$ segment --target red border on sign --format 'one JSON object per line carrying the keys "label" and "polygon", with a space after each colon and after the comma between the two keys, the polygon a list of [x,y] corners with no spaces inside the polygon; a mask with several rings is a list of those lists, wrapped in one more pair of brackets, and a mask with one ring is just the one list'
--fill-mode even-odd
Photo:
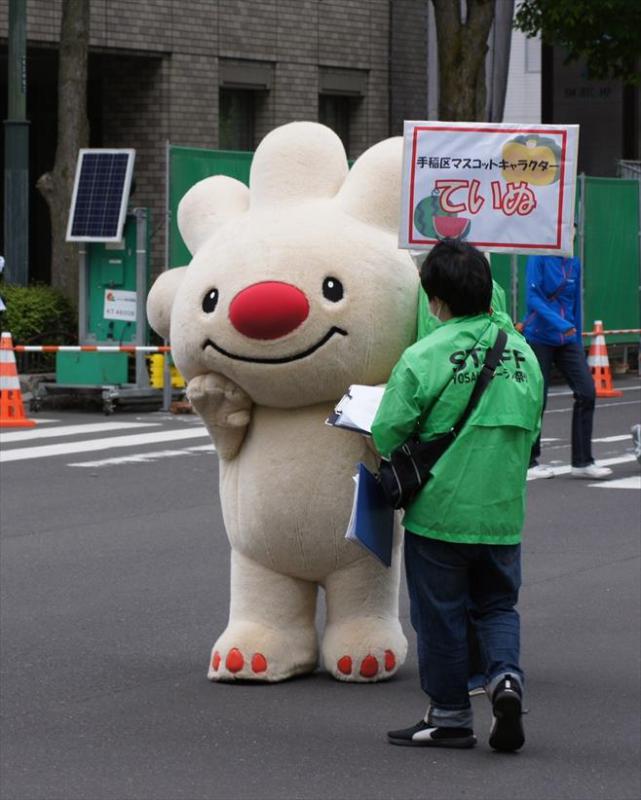
{"label": "red border on sign", "polygon": [[414,188],[417,140],[419,131],[430,131],[435,132],[454,131],[477,132],[512,133],[526,134],[530,133],[539,134],[553,134],[562,136],[561,157],[559,202],[557,217],[557,238],[555,244],[506,243],[471,241],[464,240],[474,246],[486,246],[512,248],[547,249],[558,249],[561,245],[561,230],[564,188],[564,178],[567,143],[567,131],[562,129],[558,130],[533,128],[519,128],[515,129],[507,128],[430,126],[418,126],[414,128],[412,150],[412,162],[410,176],[410,205],[408,239],[408,244],[436,244],[439,239],[413,239]]}

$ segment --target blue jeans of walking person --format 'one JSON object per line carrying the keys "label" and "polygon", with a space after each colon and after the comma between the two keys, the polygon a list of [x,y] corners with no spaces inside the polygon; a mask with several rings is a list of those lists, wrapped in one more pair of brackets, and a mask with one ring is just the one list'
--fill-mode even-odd
{"label": "blue jeans of walking person", "polygon": [[[529,342],[538,359],[544,380],[544,400],[543,411],[545,409],[552,365],[556,366],[565,378],[574,396],[571,443],[571,466],[576,467],[586,467],[594,462],[591,443],[595,403],[595,392],[594,383],[588,366],[583,348],[574,342],[557,346],[546,345]],[[540,456],[540,436],[533,446],[530,465],[536,465]]]}
{"label": "blue jeans of walking person", "polygon": [[519,666],[520,644],[520,621],[516,606],[521,580],[520,545],[483,545],[452,543],[425,537],[405,531],[405,560],[412,624],[417,634],[419,674],[422,688],[430,698],[430,720],[432,724],[453,727],[472,728],[472,711],[468,692],[469,656],[467,629],[470,607],[474,609],[473,622],[486,670],[487,690],[491,698],[494,689],[505,675],[511,675],[522,684],[523,673]]}

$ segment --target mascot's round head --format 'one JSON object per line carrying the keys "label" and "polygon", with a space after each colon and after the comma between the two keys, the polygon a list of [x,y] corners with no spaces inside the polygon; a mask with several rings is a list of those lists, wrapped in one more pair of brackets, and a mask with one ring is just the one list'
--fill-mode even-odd
{"label": "mascot's round head", "polygon": [[178,212],[179,231],[194,257],[188,267],[169,270],[158,279],[148,297],[148,315],[152,326],[160,335],[170,338],[175,364],[187,380],[209,372],[221,373],[241,386],[257,404],[287,408],[338,399],[350,383],[384,383],[401,352],[414,340],[419,277],[409,255],[397,247],[401,173],[401,138],[385,140],[361,155],[350,172],[341,141],[330,129],[315,123],[297,122],[275,129],[258,145],[252,165],[249,186],[220,175],[197,183],[182,199]]}

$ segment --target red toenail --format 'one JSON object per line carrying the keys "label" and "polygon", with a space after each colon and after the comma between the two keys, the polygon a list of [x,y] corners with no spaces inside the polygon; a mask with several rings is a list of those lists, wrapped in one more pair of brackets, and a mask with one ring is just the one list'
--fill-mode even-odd
{"label": "red toenail", "polygon": [[215,671],[217,671],[218,670],[220,665],[221,659],[220,653],[216,650],[213,655],[212,662],[212,666]]}
{"label": "red toenail", "polygon": [[259,673],[267,671],[267,661],[265,657],[260,653],[255,653],[252,658],[251,666],[254,673]]}
{"label": "red toenail", "polygon": [[385,671],[391,671],[395,668],[396,664],[396,660],[394,652],[390,650],[385,650]]}
{"label": "red toenail", "polygon": [[363,660],[361,664],[360,673],[362,677],[370,678],[375,676],[378,671],[378,662],[376,658],[371,655],[367,655]]}
{"label": "red toenail", "polygon": [[339,659],[337,663],[338,670],[343,674],[350,675],[352,671],[352,661],[351,657],[346,655]]}
{"label": "red toenail", "polygon": [[229,652],[226,659],[226,667],[230,672],[235,673],[241,670],[244,665],[244,659],[242,654],[237,648],[232,648]]}

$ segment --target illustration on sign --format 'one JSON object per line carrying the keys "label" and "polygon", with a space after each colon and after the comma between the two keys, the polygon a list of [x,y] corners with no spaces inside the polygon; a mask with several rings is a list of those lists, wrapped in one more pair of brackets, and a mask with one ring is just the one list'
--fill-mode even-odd
{"label": "illustration on sign", "polygon": [[136,322],[136,291],[130,291],[110,289],[105,289],[104,312],[104,319],[111,320],[118,320]]}
{"label": "illustration on sign", "polygon": [[405,122],[402,215],[399,246],[413,249],[428,249],[443,237],[461,239],[490,251],[559,254],[572,254],[578,126],[529,126],[509,124]]}

